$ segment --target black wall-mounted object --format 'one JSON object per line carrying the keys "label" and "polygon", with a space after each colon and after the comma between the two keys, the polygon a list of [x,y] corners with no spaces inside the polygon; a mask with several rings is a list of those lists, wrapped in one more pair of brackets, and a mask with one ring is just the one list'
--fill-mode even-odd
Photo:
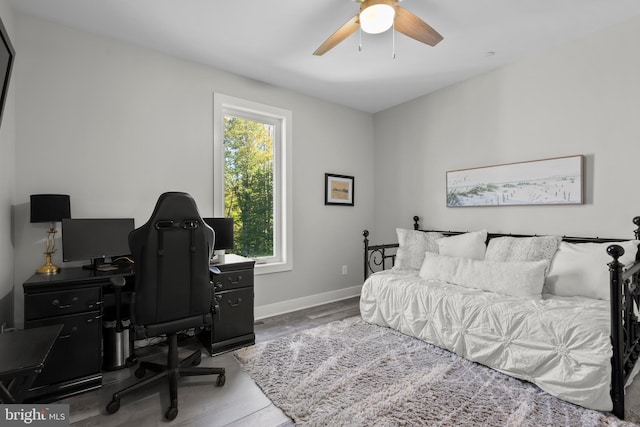
{"label": "black wall-mounted object", "polygon": [[7,32],[0,18],[0,78],[2,82],[2,88],[0,92],[0,123],[1,125],[11,74],[15,55],[15,51],[10,40]]}

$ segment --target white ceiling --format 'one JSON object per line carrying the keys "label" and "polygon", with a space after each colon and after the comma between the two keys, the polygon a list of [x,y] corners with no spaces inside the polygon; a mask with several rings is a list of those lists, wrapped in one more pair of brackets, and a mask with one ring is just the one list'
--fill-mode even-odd
{"label": "white ceiling", "polygon": [[640,0],[405,0],[400,5],[422,18],[445,37],[435,48],[428,46],[395,32],[396,59],[392,59],[392,31],[377,35],[362,34],[363,52],[358,51],[358,31],[321,58],[311,54],[329,35],[358,12],[359,4],[351,0],[10,0],[14,9],[85,31],[121,40],[306,94],[369,112],[377,112],[540,51],[551,48],[640,15]]}

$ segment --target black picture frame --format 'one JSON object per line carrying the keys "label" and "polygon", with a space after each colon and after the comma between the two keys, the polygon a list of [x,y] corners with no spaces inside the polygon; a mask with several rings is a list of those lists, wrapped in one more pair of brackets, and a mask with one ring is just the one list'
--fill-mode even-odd
{"label": "black picture frame", "polygon": [[0,77],[2,80],[2,88],[0,94],[0,124],[1,124],[5,107],[9,84],[13,66],[15,54],[15,51],[9,37],[1,18],[0,19]]}
{"label": "black picture frame", "polygon": [[325,173],[325,178],[324,205],[354,206],[354,183],[355,179],[353,176]]}

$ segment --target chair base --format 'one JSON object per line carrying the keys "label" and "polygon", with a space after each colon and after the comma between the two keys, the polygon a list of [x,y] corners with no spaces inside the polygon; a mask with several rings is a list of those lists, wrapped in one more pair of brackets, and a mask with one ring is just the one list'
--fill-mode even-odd
{"label": "chair base", "polygon": [[177,381],[179,376],[213,375],[218,375],[216,386],[222,386],[226,383],[225,368],[205,367],[195,367],[201,363],[201,351],[197,350],[184,359],[178,361],[177,352],[178,354],[177,334],[168,334],[167,339],[169,344],[169,348],[166,365],[143,361],[135,371],[136,378],[143,378],[148,370],[155,372],[156,374],[121,390],[113,394],[112,399],[106,407],[107,414],[116,413],[120,408],[120,401],[122,397],[158,380],[165,378],[169,378],[170,400],[170,405],[165,413],[165,417],[169,420],[175,419],[178,413],[177,396]]}

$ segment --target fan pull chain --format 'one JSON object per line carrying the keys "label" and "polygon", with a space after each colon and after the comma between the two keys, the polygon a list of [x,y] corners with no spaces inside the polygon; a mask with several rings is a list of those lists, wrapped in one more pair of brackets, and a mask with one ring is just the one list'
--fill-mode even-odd
{"label": "fan pull chain", "polygon": [[363,29],[359,28],[359,40],[358,51],[361,52],[362,50],[362,30]]}
{"label": "fan pull chain", "polygon": [[395,59],[396,57],[395,48],[395,23],[392,23],[392,59],[396,60]]}

